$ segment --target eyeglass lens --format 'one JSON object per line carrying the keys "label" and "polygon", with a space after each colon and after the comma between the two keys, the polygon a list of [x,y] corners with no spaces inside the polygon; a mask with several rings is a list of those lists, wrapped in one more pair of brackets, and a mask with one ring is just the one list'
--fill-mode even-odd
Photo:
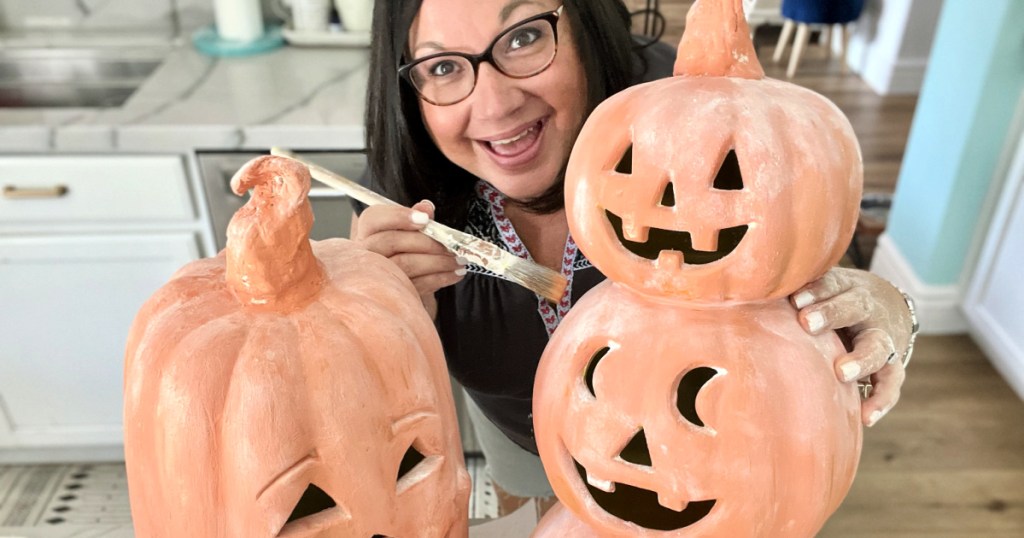
{"label": "eyeglass lens", "polygon": [[[547,68],[555,56],[556,40],[551,23],[542,19],[526,22],[506,30],[493,44],[490,50],[495,66],[505,75],[515,78],[524,78],[537,74]],[[411,81],[424,98],[436,104],[447,104],[456,102],[466,97],[473,91],[476,81],[476,73],[470,60],[460,55],[439,55],[414,65],[409,72]]]}

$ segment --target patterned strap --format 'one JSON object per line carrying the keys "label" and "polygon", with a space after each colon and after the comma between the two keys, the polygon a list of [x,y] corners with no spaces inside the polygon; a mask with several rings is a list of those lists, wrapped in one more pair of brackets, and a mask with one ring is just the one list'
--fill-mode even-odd
{"label": "patterned strap", "polygon": [[[543,321],[549,338],[571,307],[571,295],[573,279],[573,269],[578,249],[570,233],[566,239],[562,260],[561,273],[567,280],[567,285],[564,293],[559,303],[553,307],[544,297],[537,295],[538,301],[538,313]],[[487,202],[490,208],[491,215],[498,230],[501,239],[510,252],[521,258],[533,261],[527,249],[517,234],[512,224],[505,214],[506,199],[501,193],[485,182],[481,181],[477,183],[477,192],[481,199]]]}

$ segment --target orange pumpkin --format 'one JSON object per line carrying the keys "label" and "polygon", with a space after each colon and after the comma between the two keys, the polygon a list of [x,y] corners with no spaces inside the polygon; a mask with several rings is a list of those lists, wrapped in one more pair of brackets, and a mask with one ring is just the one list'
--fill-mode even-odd
{"label": "orange pumpkin", "polygon": [[841,258],[855,228],[863,177],[860,149],[850,124],[838,108],[822,96],[792,84],[765,78],[751,43],[740,0],[699,0],[691,9],[672,78],[632,87],[606,100],[590,115],[573,149],[566,174],[566,203],[571,233],[583,252],[607,277],[645,293],[703,303],[738,302],[784,297],[825,272]]}
{"label": "orange pumpkin", "polygon": [[837,381],[832,362],[845,351],[836,334],[810,336],[795,322],[796,311],[785,299],[720,308],[703,308],[641,295],[608,280],[589,291],[562,322],[541,358],[534,394],[535,432],[545,471],[559,500],[600,536],[813,536],[840,503],[851,485],[859,459],[861,443],[859,394],[854,386]]}
{"label": "orange pumpkin", "polygon": [[463,463],[449,383],[438,336],[409,279],[391,262],[346,240],[308,241],[313,216],[306,197],[310,181],[308,169],[286,158],[262,157],[248,163],[231,182],[236,193],[255,188],[252,198],[230,223],[228,247],[221,255],[186,265],[142,307],[130,332],[125,367],[125,449],[132,514],[137,535],[149,538],[416,536],[430,537],[467,536],[469,478]]}

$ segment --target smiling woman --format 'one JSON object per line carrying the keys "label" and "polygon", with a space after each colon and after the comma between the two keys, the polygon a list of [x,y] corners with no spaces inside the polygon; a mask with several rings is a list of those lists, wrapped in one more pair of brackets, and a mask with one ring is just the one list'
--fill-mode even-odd
{"label": "smiling woman", "polygon": [[[531,412],[537,366],[549,338],[580,297],[614,271],[639,270],[641,280],[653,264],[674,262],[680,269],[663,275],[695,275],[747,248],[770,253],[777,238],[749,215],[752,206],[771,205],[779,220],[797,222],[801,230],[827,235],[846,226],[819,214],[807,217],[795,208],[813,207],[820,191],[800,197],[772,198],[756,168],[778,148],[784,128],[732,144],[729,135],[766,119],[744,117],[741,124],[736,110],[719,111],[694,105],[690,138],[675,140],[675,147],[648,147],[627,135],[679,116],[671,108],[688,102],[688,94],[664,102],[654,93],[640,100],[633,120],[609,120],[588,134],[609,151],[593,153],[613,168],[633,146],[630,164],[637,188],[599,187],[581,210],[600,220],[606,240],[617,243],[600,272],[582,252],[570,232],[565,210],[566,167],[583,124],[599,104],[622,91],[644,93],[639,84],[671,75],[675,51],[661,42],[647,47],[630,37],[630,15],[621,0],[400,0],[376,3],[371,48],[374,68],[367,91],[368,186],[413,209],[394,206],[357,207],[352,236],[367,248],[390,259],[409,276],[440,333],[450,373],[464,386],[477,413],[470,413],[505,512],[527,497],[552,495],[539,462]],[[897,399],[903,369],[884,365],[894,350],[905,350],[912,325],[904,298],[889,284],[869,274],[836,272],[805,288],[794,303],[801,309],[798,318],[808,332],[817,333],[853,326],[857,349],[838,360],[845,372],[877,373],[876,394],[864,404],[867,417],[885,413]],[[570,285],[556,305],[446,251],[419,232],[431,217],[562,273]],[[728,285],[695,278],[677,283],[689,293],[711,297],[741,292],[746,266],[737,268]],[[691,181],[669,180],[655,171],[673,167],[674,148],[700,148],[704,162],[693,165]],[[835,253],[830,245],[798,272],[800,277],[815,278]],[[753,99],[757,91],[727,78],[719,91]],[[790,164],[813,186],[812,168],[795,156]],[[670,218],[680,206],[693,209],[699,224]],[[804,130],[808,138],[828,138],[836,129]],[[739,6],[739,0],[700,0],[713,6]],[[796,276],[774,291],[780,296],[792,291]],[[829,200],[821,207],[842,207],[845,200]],[[776,271],[783,271],[789,260],[774,259]],[[771,177],[784,176],[783,165]]]}

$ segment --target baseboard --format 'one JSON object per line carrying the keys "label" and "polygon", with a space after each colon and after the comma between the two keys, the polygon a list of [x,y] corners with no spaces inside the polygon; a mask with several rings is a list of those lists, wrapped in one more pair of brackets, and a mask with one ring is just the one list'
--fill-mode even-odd
{"label": "baseboard", "polygon": [[870,270],[874,273],[892,282],[914,298],[922,334],[953,334],[968,333],[969,326],[961,308],[961,290],[959,285],[937,286],[925,284],[920,280],[911,266],[888,235],[884,233],[879,237]]}

